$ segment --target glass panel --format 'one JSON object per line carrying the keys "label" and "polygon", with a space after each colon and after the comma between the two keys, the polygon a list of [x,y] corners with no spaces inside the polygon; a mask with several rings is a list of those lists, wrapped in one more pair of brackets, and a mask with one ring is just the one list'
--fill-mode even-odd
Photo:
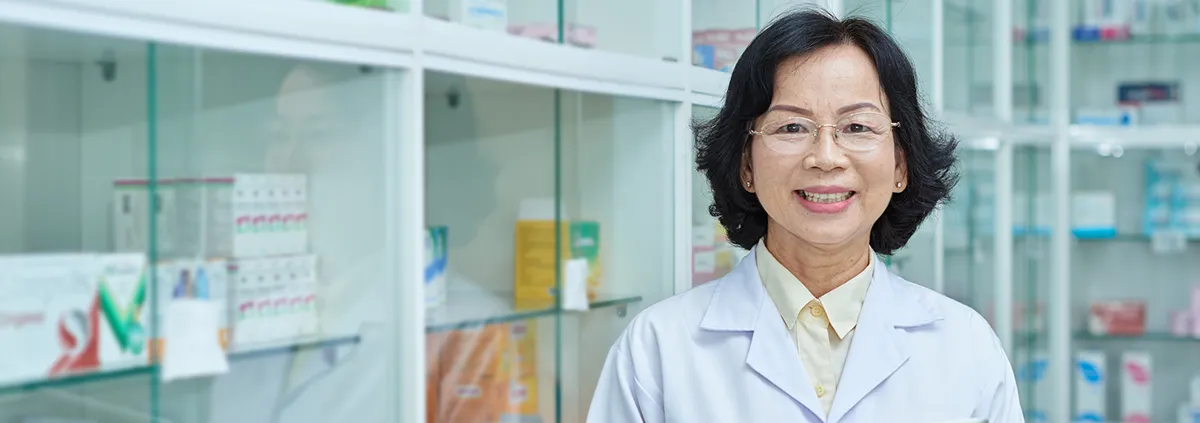
{"label": "glass panel", "polygon": [[962,148],[959,152],[961,178],[952,195],[952,200],[943,207],[946,282],[944,294],[974,308],[990,320],[995,315],[993,307],[994,208],[996,207],[994,190],[995,154],[990,150]]}
{"label": "glass panel", "polygon": [[[429,311],[427,348],[431,421],[459,421],[470,412],[471,421],[583,421],[606,352],[629,320],[624,317],[673,293],[672,250],[671,217],[671,150],[673,110],[668,103],[579,93],[430,72],[426,78],[426,219],[448,246],[444,303]],[[556,292],[578,292],[591,312],[563,314],[559,308],[574,308],[570,293],[559,299]]]}
{"label": "glass panel", "polygon": [[[426,16],[456,23],[474,28],[516,35],[556,43],[559,39],[560,1],[556,0],[426,0],[423,5]],[[595,31],[590,33],[586,30],[574,31],[568,28],[565,33],[568,42],[595,43]]]}
{"label": "glass panel", "polygon": [[[1200,257],[1194,241],[1200,233],[1200,166],[1200,159],[1191,151],[1179,148],[1111,150],[1103,149],[1079,149],[1072,154],[1073,230],[1076,241],[1072,247],[1072,316],[1076,317],[1072,329],[1075,334],[1074,351],[1080,360],[1102,361],[1109,369],[1098,395],[1081,388],[1073,392],[1080,402],[1075,412],[1087,412],[1091,403],[1106,406],[1107,419],[1136,422],[1136,415],[1145,415],[1152,421],[1170,421],[1181,407],[1187,406],[1191,382],[1198,372],[1195,347],[1176,342],[1157,342],[1192,338],[1195,333],[1188,322],[1200,307],[1193,292],[1197,281],[1187,276],[1200,273]],[[1144,373],[1150,380],[1138,379]]]}
{"label": "glass panel", "polygon": [[[692,170],[692,253],[692,286],[718,279],[728,273],[747,252],[729,242],[722,227],[715,217],[711,216],[709,209],[713,202],[712,193],[705,175],[695,169],[695,162],[687,164]],[[693,106],[692,118],[697,121],[709,120],[716,116],[718,109],[698,106]]]}
{"label": "glass panel", "polygon": [[688,59],[680,56],[684,49],[680,35],[683,30],[681,2],[670,1],[617,0],[560,0],[560,4],[564,9],[564,33],[567,44],[579,47],[613,52],[671,62],[680,62]]}
{"label": "glass panel", "polygon": [[1013,192],[1013,229],[1014,251],[1013,287],[1014,345],[1012,357],[1027,420],[1033,422],[1045,422],[1047,413],[1052,405],[1050,401],[1051,385],[1046,376],[1048,357],[1047,315],[1052,271],[1050,235],[1054,217],[1050,160],[1050,148],[1047,143],[1037,145],[1016,147],[1014,153]]}
{"label": "glass panel", "polygon": [[[5,364],[0,364],[0,421],[16,421],[23,418],[87,419],[97,422],[148,422],[151,418],[151,390],[153,369],[147,366],[146,337],[154,329],[147,308],[135,306],[147,263],[149,222],[118,222],[114,208],[112,184],[114,178],[146,176],[148,169],[146,43],[0,23],[0,93],[0,157],[0,282],[0,340]],[[106,312],[121,309],[130,310],[127,318],[111,319]],[[143,202],[126,210],[145,215],[151,207]]]}
{"label": "glass panel", "polygon": [[430,298],[427,327],[427,410],[430,422],[497,421],[504,415],[550,422],[556,421],[555,387],[558,322],[554,294],[557,284],[555,221],[557,132],[555,117],[556,93],[551,89],[431,72],[425,76],[426,217],[432,245],[444,244],[444,287],[427,286],[427,291],[444,292],[441,298]]}
{"label": "glass panel", "polygon": [[1109,2],[1088,9],[1082,1],[1075,1],[1071,53],[1071,108],[1073,123],[1094,125],[1160,125],[1200,123],[1200,110],[1195,110],[1195,97],[1200,90],[1189,77],[1194,75],[1200,53],[1200,5],[1193,1],[1125,1]]}
{"label": "glass panel", "polygon": [[758,3],[753,0],[692,0],[692,64],[700,67],[730,72],[743,51],[756,34],[758,26],[756,12]]}
{"label": "glass panel", "polygon": [[973,116],[994,117],[992,102],[994,81],[993,70],[993,27],[994,23],[992,2],[981,0],[952,0],[944,2],[944,106],[946,111],[952,113],[956,112]]}
{"label": "glass panel", "polygon": [[[609,351],[634,314],[674,293],[673,250],[673,158],[671,146],[675,139],[674,117],[676,105],[660,101],[571,92],[560,94],[561,143],[559,160],[562,215],[563,221],[595,222],[599,231],[599,256],[594,260],[586,255],[588,269],[600,284],[595,290],[601,298],[640,298],[627,309],[607,310],[565,314],[561,331],[562,422],[583,422]],[[560,286],[570,290],[572,277],[569,265]],[[581,240],[572,239],[572,250],[579,249]]]}
{"label": "glass panel", "polygon": [[1049,102],[1047,96],[1050,73],[1049,62],[1049,1],[1041,0],[1014,0],[1013,5],[1013,35],[1014,39],[1013,54],[1013,114],[1014,124],[1049,124]]}
{"label": "glass panel", "polygon": [[[222,341],[231,356],[228,374],[219,377],[168,382],[161,388],[161,418],[175,422],[320,422],[344,420],[393,421],[398,418],[392,403],[398,394],[393,304],[397,282],[387,269],[394,254],[388,250],[388,158],[386,144],[398,142],[385,121],[399,115],[387,99],[401,94],[389,91],[392,70],[261,56],[163,44],[153,51],[158,143],[156,193],[160,203],[155,281],[161,321],[180,319],[190,302],[207,299],[220,321],[211,336]],[[137,185],[119,192],[139,194]],[[168,355],[174,334],[165,340]]]}

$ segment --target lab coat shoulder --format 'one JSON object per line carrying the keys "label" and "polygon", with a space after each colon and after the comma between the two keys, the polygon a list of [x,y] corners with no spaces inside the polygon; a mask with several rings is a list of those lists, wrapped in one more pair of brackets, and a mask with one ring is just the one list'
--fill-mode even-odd
{"label": "lab coat shoulder", "polygon": [[664,354],[663,346],[677,353],[687,348],[669,348],[683,345],[681,341],[697,332],[706,309],[715,292],[723,281],[718,280],[682,292],[648,307],[634,317],[610,350],[596,392],[596,398],[606,400],[593,402],[588,415],[588,422],[644,422],[649,423],[665,421],[663,403],[663,361],[671,359]]}
{"label": "lab coat shoulder", "polygon": [[909,331],[910,335],[919,335],[926,330],[935,335],[927,338],[930,342],[923,341],[918,344],[930,349],[940,349],[946,353],[937,356],[961,359],[953,364],[973,381],[978,396],[975,415],[987,417],[989,422],[1010,422],[1023,421],[1017,393],[1017,386],[1010,362],[998,337],[988,321],[974,309],[929,288],[908,281],[893,273],[891,277],[897,289],[907,291],[917,300],[941,318],[926,327],[900,328]]}

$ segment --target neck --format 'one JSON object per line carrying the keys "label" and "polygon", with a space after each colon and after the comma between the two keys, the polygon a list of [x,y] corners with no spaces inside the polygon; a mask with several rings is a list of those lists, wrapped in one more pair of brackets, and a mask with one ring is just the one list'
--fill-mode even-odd
{"label": "neck", "polygon": [[815,298],[820,298],[827,293],[847,282],[866,268],[870,260],[869,240],[864,235],[863,239],[835,246],[814,245],[803,241],[778,225],[769,225],[766,240],[766,247],[773,257],[803,284]]}

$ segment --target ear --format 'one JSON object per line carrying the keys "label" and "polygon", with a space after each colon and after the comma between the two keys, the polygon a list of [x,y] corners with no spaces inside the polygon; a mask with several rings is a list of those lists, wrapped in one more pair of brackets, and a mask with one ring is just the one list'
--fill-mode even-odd
{"label": "ear", "polygon": [[902,149],[897,146],[896,151],[896,164],[894,172],[894,183],[893,187],[894,193],[899,193],[907,189],[909,184],[908,182],[907,162],[906,157]]}
{"label": "ear", "polygon": [[756,193],[755,189],[751,156],[751,151],[750,146],[752,141],[748,140],[746,146],[742,151],[740,163],[740,171],[741,187],[751,193]]}

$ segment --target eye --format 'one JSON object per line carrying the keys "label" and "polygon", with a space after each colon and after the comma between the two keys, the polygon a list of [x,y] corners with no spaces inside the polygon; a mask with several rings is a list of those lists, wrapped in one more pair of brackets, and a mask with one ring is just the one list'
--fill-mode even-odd
{"label": "eye", "polygon": [[870,128],[865,125],[857,123],[851,123],[845,128],[844,132],[851,133],[860,133],[869,132]]}
{"label": "eye", "polygon": [[783,125],[779,128],[777,132],[782,133],[802,133],[807,131],[804,126],[798,123],[791,123]]}

